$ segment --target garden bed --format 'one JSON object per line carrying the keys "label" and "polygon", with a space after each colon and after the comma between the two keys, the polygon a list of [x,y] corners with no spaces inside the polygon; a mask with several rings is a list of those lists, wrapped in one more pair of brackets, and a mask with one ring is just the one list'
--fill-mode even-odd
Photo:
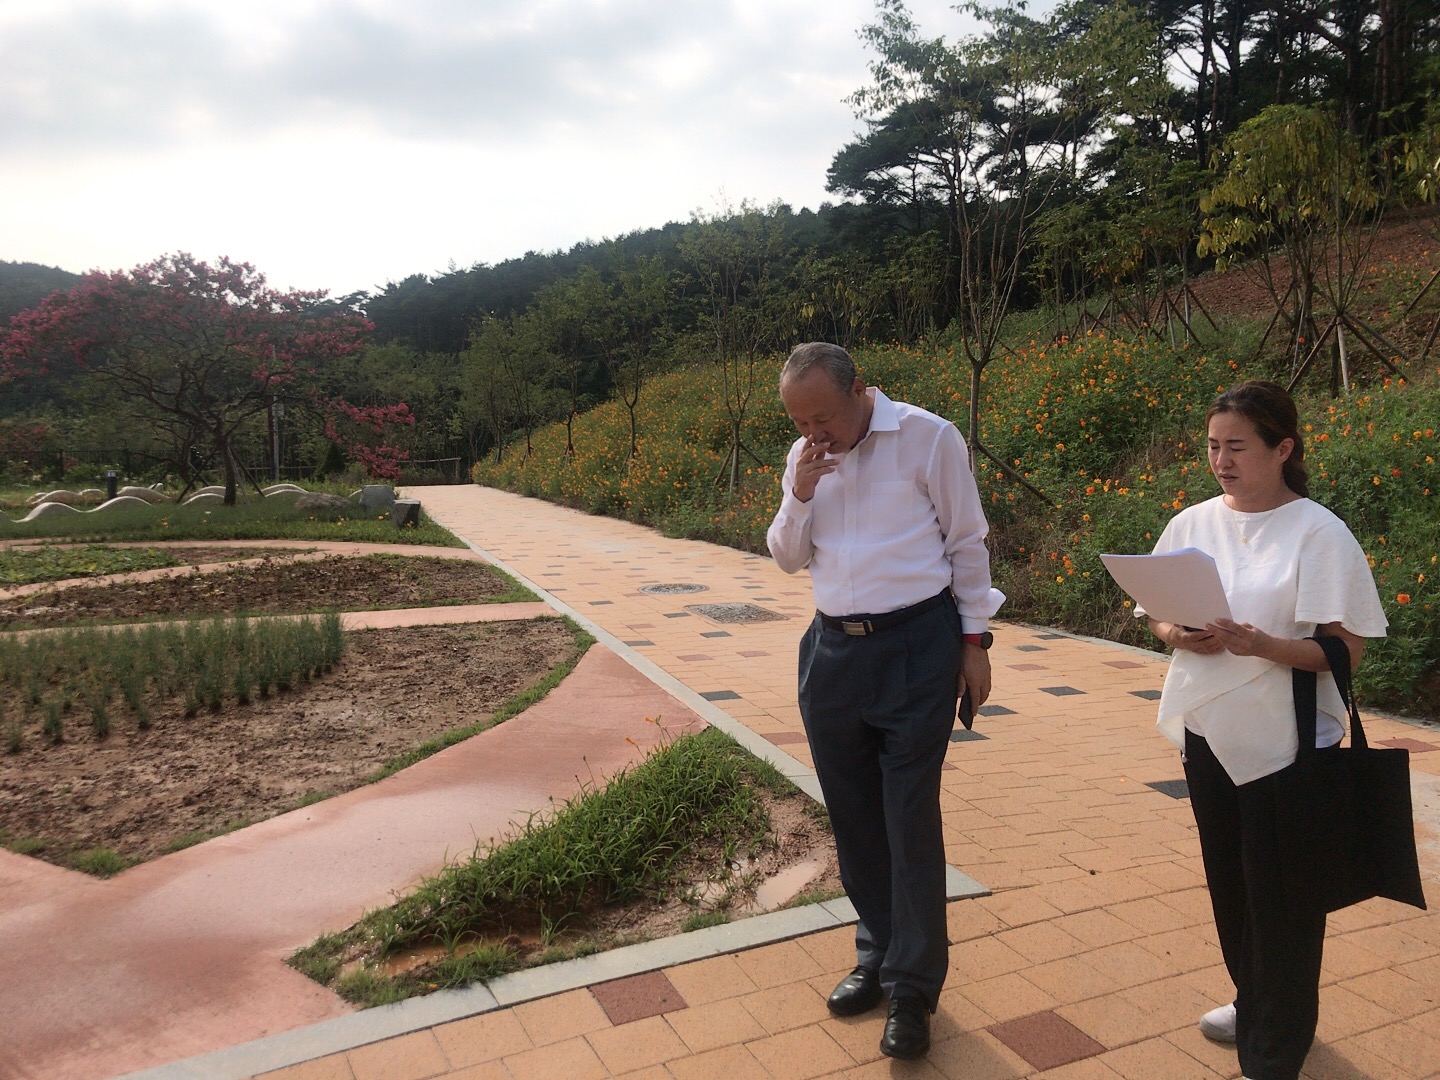
{"label": "garden bed", "polygon": [[[99,739],[78,711],[63,742],[55,745],[43,735],[38,715],[24,724],[20,752],[0,753],[0,840],[7,846],[60,864],[107,872],[323,797],[354,788],[395,759],[455,729],[473,726],[576,652],[576,632],[561,619],[348,633],[344,658],[328,674],[241,706],[232,697],[186,718],[183,699],[155,709],[143,731],[118,703],[112,710],[110,735]],[[0,714],[7,732],[21,714],[18,700],[0,700]]]}
{"label": "garden bed", "polygon": [[[0,602],[0,630],[18,630],[92,622],[140,622],[155,618],[196,617],[242,611],[252,614],[289,614],[327,610],[369,610],[465,604],[528,601],[536,598],[489,565],[473,560],[433,557],[382,555],[359,557],[330,556],[316,561],[297,561],[287,554],[273,554],[250,566],[141,581],[56,586]],[[251,558],[246,549],[231,549],[231,558]]]}

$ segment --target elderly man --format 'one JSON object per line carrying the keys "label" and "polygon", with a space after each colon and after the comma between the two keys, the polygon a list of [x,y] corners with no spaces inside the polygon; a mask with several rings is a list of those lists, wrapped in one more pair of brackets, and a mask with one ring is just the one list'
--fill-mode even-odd
{"label": "elderly man", "polygon": [[857,1015],[890,998],[880,1051],[894,1058],[920,1058],[929,1048],[929,1016],[935,1011],[948,966],[940,775],[958,707],[979,709],[991,690],[988,619],[1005,599],[991,584],[985,537],[988,530],[963,441],[952,423],[866,386],[844,348],[815,341],[794,349],[780,375],[781,400],[800,435],[787,456],[781,505],[766,537],[775,562],[789,574],[809,567],[817,612],[800,645],[798,703],[833,827],[843,883],[858,913],[856,968],[833,991],[828,1006],[836,1015]]}

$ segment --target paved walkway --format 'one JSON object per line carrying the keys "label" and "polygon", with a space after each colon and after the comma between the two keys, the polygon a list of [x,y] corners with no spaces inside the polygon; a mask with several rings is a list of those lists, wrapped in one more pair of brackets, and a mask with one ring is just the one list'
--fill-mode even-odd
{"label": "paved walkway", "polygon": [[[993,892],[950,904],[951,969],[926,1062],[899,1065],[878,1056],[879,1015],[846,1020],[828,1017],[823,997],[854,959],[847,927],[773,934],[782,940],[744,949],[741,923],[697,949],[676,939],[571,969],[569,989],[541,995],[535,987],[442,995],[351,1016],[154,1071],[156,1077],[247,1075],[240,1064],[270,1059],[267,1076],[289,1080],[381,1080],[633,1077],[642,1080],[913,1076],[1077,1080],[1236,1077],[1234,1053],[1201,1038],[1194,1020],[1231,992],[1214,939],[1193,828],[1175,753],[1153,731],[1153,709],[1165,662],[1151,654],[1014,625],[997,627],[995,695],[970,736],[957,732],[942,781],[948,858]],[[804,765],[809,761],[794,700],[794,649],[810,610],[807,580],[784,576],[767,560],[484,489],[457,487],[413,490],[430,514],[589,623],[605,645],[673,693],[674,704],[748,732]],[[1326,952],[1320,1033],[1305,1074],[1315,1080],[1416,1078],[1440,1075],[1440,916],[1376,900],[1333,916]],[[1378,717],[1366,724],[1373,740],[1411,747],[1427,891],[1434,909],[1440,904],[1440,731]],[[721,606],[745,603],[785,617],[771,621],[724,621]],[[656,585],[705,587],[700,593],[641,592]]]}

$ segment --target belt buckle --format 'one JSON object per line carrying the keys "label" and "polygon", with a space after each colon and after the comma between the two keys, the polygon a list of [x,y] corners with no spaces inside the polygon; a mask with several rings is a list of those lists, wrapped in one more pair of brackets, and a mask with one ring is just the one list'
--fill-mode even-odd
{"label": "belt buckle", "polygon": [[841,627],[846,634],[854,636],[866,636],[873,632],[873,627],[869,620],[861,621],[841,621]]}

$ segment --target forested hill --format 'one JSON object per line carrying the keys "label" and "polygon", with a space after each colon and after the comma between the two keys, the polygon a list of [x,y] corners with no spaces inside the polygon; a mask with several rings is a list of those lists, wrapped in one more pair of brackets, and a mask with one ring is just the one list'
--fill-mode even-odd
{"label": "forested hill", "polygon": [[70,288],[80,280],[80,275],[57,268],[34,263],[0,260],[0,326],[8,322],[10,317],[35,305],[46,296],[57,290]]}
{"label": "forested hill", "polygon": [[677,240],[684,226],[670,223],[662,228],[642,231],[617,240],[578,243],[565,252],[532,252],[491,265],[479,264],[440,275],[412,274],[371,294],[364,304],[367,315],[375,324],[375,341],[408,345],[421,351],[454,354],[465,348],[467,333],[476,319],[488,315],[507,317],[521,314],[532,302],[537,291],[590,267],[604,273],[622,256],[661,254],[668,268],[674,269]]}
{"label": "forested hill", "polygon": [[[416,274],[388,284],[363,302],[366,313],[375,324],[375,341],[408,345],[423,352],[458,353],[466,347],[467,336],[478,317],[517,317],[533,304],[538,291],[591,268],[607,278],[634,260],[658,256],[668,274],[680,282],[687,271],[678,247],[690,223],[670,222],[661,227],[646,229],[613,239],[580,242],[566,251],[533,252],[492,265],[480,265],[435,276]],[[787,247],[824,257],[848,247],[860,248],[876,240],[873,236],[861,234],[853,206],[825,204],[817,211],[778,204],[765,210],[781,222]]]}

